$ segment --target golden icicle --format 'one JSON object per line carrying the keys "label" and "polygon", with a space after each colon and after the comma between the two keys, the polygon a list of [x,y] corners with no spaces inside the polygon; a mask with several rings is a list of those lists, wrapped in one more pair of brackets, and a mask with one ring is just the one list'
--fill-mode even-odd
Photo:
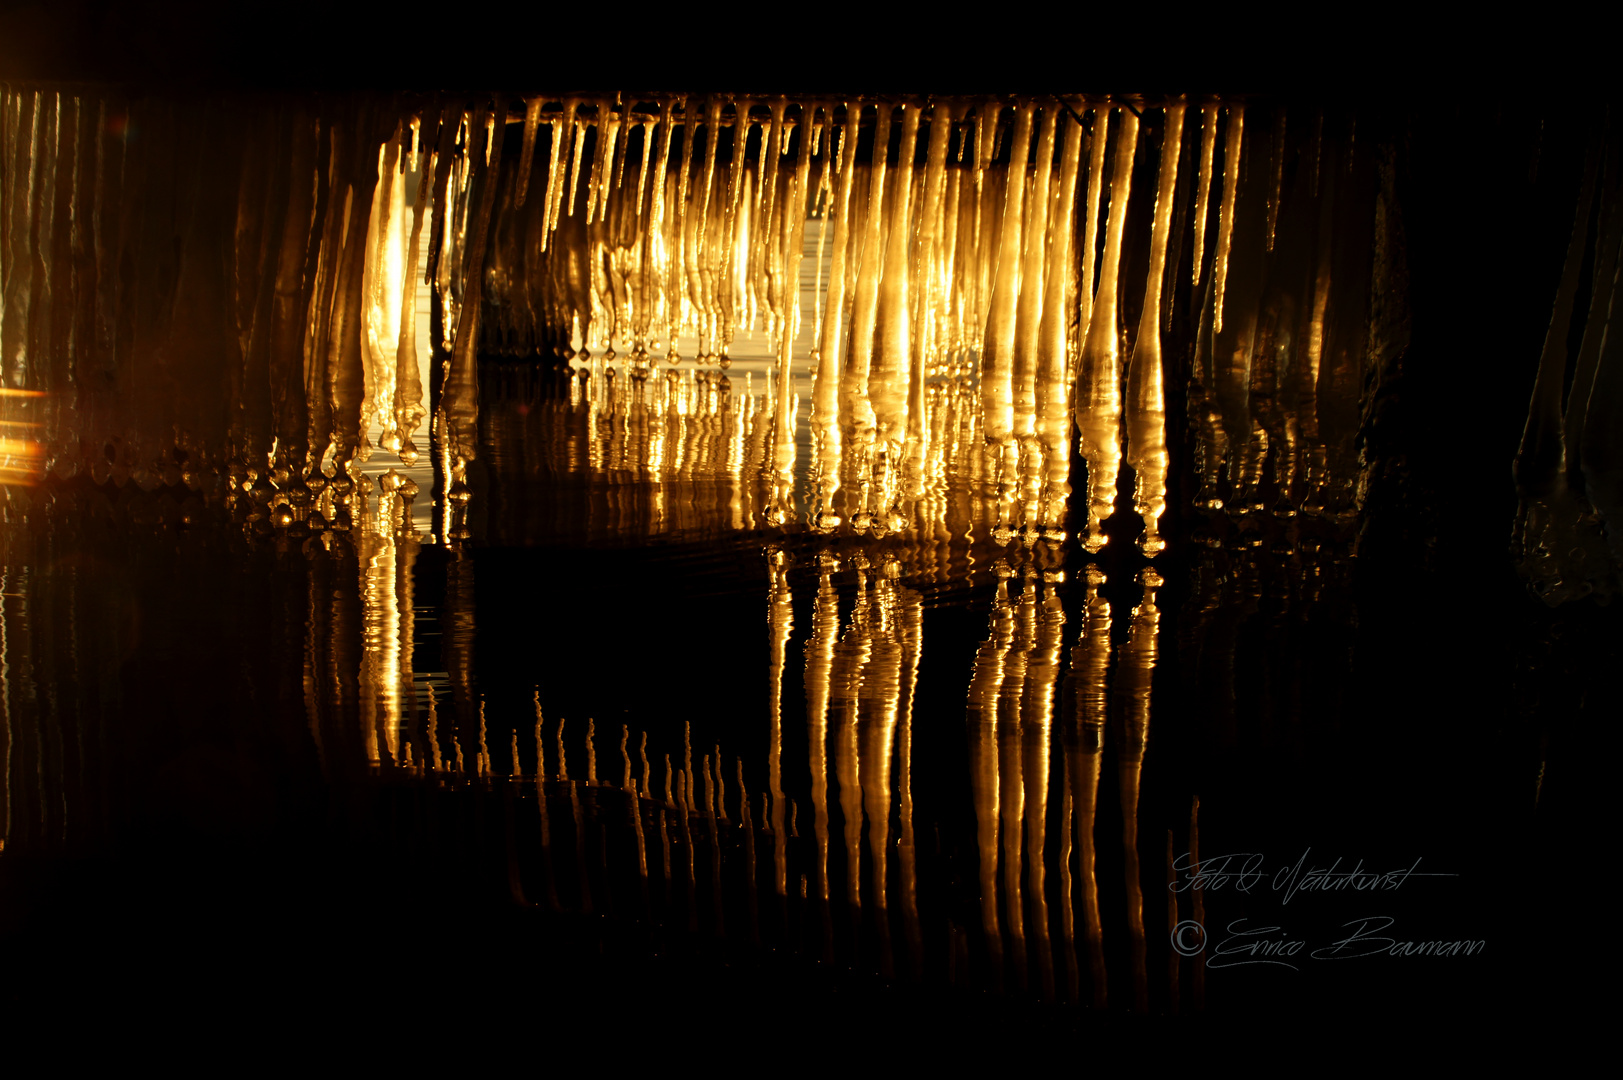
{"label": "golden icicle", "polygon": [[[869,172],[869,190],[852,317],[852,343],[843,378],[846,422],[851,426],[864,446],[871,440],[875,419],[868,388],[877,319],[877,301],[882,271],[881,229],[887,168],[885,153],[875,153]],[[877,108],[874,146],[888,146],[892,106],[882,102]]]}
{"label": "golden icicle", "polygon": [[1225,157],[1222,204],[1220,208],[1214,273],[1215,303],[1212,334],[1221,333],[1223,326],[1224,299],[1233,227],[1243,133],[1244,107],[1243,103],[1234,103],[1229,110],[1229,120],[1225,140]]}
{"label": "golden icicle", "polygon": [[[1015,346],[1012,366],[1013,420],[1015,437],[1028,444],[1035,435],[1036,409],[1036,370],[1039,330],[1043,315],[1044,289],[1044,269],[1052,236],[1049,228],[1050,182],[1060,115],[1054,109],[1045,109],[1037,122],[1037,153],[1025,215],[1026,221],[1023,231],[1024,265],[1020,275],[1021,287],[1017,304]],[[1025,172],[1023,161],[1018,168],[1011,162],[1011,168],[1017,176]],[[1027,446],[1027,458],[1035,447]]]}
{"label": "golden icicle", "polygon": [[526,109],[522,144],[514,198],[516,205],[521,207],[525,204],[533,161],[534,149],[543,101],[540,97],[526,98]]}
{"label": "golden icicle", "polygon": [[891,474],[907,432],[911,318],[909,260],[911,244],[913,160],[920,118],[920,108],[903,103],[899,160],[889,183],[890,191],[883,266],[879,283],[875,361],[870,375],[869,395],[874,404],[877,449],[886,456]]}
{"label": "golden icicle", "polygon": [[1057,541],[1063,537],[1065,513],[1070,491],[1069,482],[1071,407],[1071,366],[1068,345],[1068,326],[1071,296],[1074,292],[1072,246],[1075,218],[1075,194],[1079,175],[1083,127],[1065,114],[1058,119],[1064,129],[1059,187],[1049,231],[1052,241],[1046,263],[1045,295],[1037,347],[1037,431],[1047,472],[1043,496],[1042,522],[1045,537]]}
{"label": "golden icicle", "polygon": [[561,169],[563,165],[563,155],[574,127],[574,118],[577,102],[572,98],[565,101],[560,115],[550,121],[548,184],[546,193],[547,201],[546,225],[542,240],[542,250],[546,250],[557,227],[558,213],[562,199]]}
{"label": "golden icicle", "polygon": [[1093,109],[1093,127],[1090,137],[1086,212],[1082,236],[1082,277],[1079,301],[1079,322],[1084,340],[1090,323],[1097,286],[1097,240],[1100,228],[1100,212],[1110,111],[1107,106]]}
{"label": "golden icicle", "polygon": [[1080,384],[1077,389],[1077,417],[1082,451],[1087,460],[1090,491],[1087,531],[1082,543],[1089,552],[1101,551],[1107,540],[1101,526],[1113,511],[1120,459],[1121,380],[1118,299],[1118,276],[1139,120],[1131,110],[1123,110],[1116,138],[1105,249],[1097,297],[1092,309],[1082,355]]}
{"label": "golden icicle", "polygon": [[1136,472],[1134,504],[1146,527],[1139,543],[1144,553],[1153,557],[1165,548],[1165,542],[1156,526],[1165,507],[1166,481],[1169,464],[1166,441],[1165,407],[1159,317],[1180,152],[1185,105],[1180,102],[1166,107],[1159,180],[1153,218],[1150,260],[1140,323],[1129,368],[1126,409],[1127,431],[1127,460]]}
{"label": "golden icicle", "polygon": [[1194,247],[1192,275],[1192,284],[1198,286],[1202,277],[1206,227],[1209,205],[1209,197],[1215,159],[1216,131],[1218,115],[1218,106],[1214,101],[1202,106],[1202,137],[1198,170],[1194,224]]}

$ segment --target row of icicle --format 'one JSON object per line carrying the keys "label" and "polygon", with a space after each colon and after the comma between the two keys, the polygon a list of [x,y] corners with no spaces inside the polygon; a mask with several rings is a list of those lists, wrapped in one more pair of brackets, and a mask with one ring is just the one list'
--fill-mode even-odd
{"label": "row of icicle", "polygon": [[[33,436],[8,445],[13,466],[118,481],[226,473],[243,489],[263,476],[281,488],[355,467],[373,445],[413,462],[429,394],[437,388],[436,466],[455,496],[479,451],[479,355],[622,361],[640,381],[658,353],[726,366],[736,331],[760,326],[778,354],[773,469],[787,477],[794,464],[793,371],[811,365],[815,496],[801,512],[814,528],[909,527],[931,452],[926,389],[946,378],[968,379],[979,398],[982,463],[1004,533],[1064,537],[1073,423],[1089,474],[1084,545],[1098,551],[1123,461],[1134,469],[1145,551],[1156,553],[1169,473],[1166,372],[1186,370],[1202,506],[1259,510],[1264,462],[1272,462],[1278,511],[1350,509],[1350,423],[1362,338],[1359,288],[1330,289],[1363,245],[1331,238],[1368,223],[1357,200],[1333,195],[1339,142],[1325,137],[1323,118],[1288,129],[1283,109],[1260,140],[1246,135],[1242,103],[1148,109],[1050,99],[864,103],[676,97],[475,102],[356,97],[271,102],[120,100],[39,89],[11,89],[4,98],[0,332],[8,388],[45,396],[11,403]],[[434,294],[428,388],[420,377],[415,281],[419,266]],[[807,219],[821,218],[814,266],[802,268]],[[796,334],[810,315],[812,355],[795,354]],[[1193,358],[1165,353],[1198,339]],[[861,140],[897,153],[857,152]]]}
{"label": "row of icicle", "polygon": [[[1158,109],[1159,154],[1131,108],[1072,108],[1062,101],[893,103],[757,103],[710,97],[636,109],[620,101],[528,102],[518,168],[496,195],[484,350],[561,356],[590,366],[622,359],[634,383],[644,381],[660,351],[677,363],[687,340],[697,361],[727,367],[734,331],[761,326],[777,354],[780,415],[787,415],[794,365],[811,362],[815,494],[791,513],[819,529],[909,529],[931,454],[926,387],[966,372],[978,387],[985,476],[1000,504],[995,533],[1064,538],[1073,421],[1089,471],[1085,546],[1099,549],[1123,460],[1133,467],[1145,551],[1157,553],[1169,464],[1163,346],[1181,284],[1200,334],[1187,395],[1200,458],[1200,505],[1261,511],[1264,463],[1271,463],[1275,513],[1352,511],[1352,452],[1367,275],[1365,237],[1331,244],[1338,230],[1369,228],[1368,200],[1332,174],[1352,172],[1351,132],[1326,140],[1322,115],[1288,135],[1282,109],[1259,148],[1245,149],[1243,105],[1204,104],[1186,138],[1182,102]],[[774,469],[786,478],[794,465],[793,423],[777,426]],[[1132,213],[1133,174],[1154,161],[1149,215]],[[821,218],[810,289],[800,265],[807,216]],[[530,171],[545,163],[549,200],[526,199]],[[813,307],[811,356],[794,351],[805,306]],[[911,149],[857,158],[865,124],[873,146]],[[1123,279],[1125,263],[1144,275],[1142,293]]]}

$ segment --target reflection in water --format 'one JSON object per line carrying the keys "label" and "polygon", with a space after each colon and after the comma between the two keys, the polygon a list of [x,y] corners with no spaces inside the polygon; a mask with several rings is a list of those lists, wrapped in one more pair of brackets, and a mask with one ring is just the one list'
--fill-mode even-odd
{"label": "reflection in water", "polygon": [[[177,589],[188,557],[199,580],[187,603],[223,613],[236,665],[199,653],[200,676],[238,716],[287,691],[303,708],[275,738],[303,745],[350,822],[429,849],[467,847],[472,866],[489,862],[513,903],[565,915],[587,913],[650,934],[806,955],[887,978],[1001,988],[1005,994],[1143,1011],[1202,1008],[1205,974],[1166,945],[1178,917],[1203,919],[1212,905],[1204,896],[1159,892],[1175,859],[1198,860],[1198,805],[1188,787],[1147,799],[1167,738],[1150,722],[1158,669],[1170,661],[1201,705],[1197,737],[1216,747],[1238,739],[1291,744],[1297,697],[1319,700],[1348,667],[1309,671],[1288,640],[1315,638],[1314,656],[1348,658],[1343,601],[1347,567],[1335,549],[1204,549],[1189,570],[1178,639],[1162,638],[1164,576],[1151,568],[1115,584],[1092,562],[1074,580],[1037,558],[1012,559],[951,585],[930,545],[912,544],[774,548],[763,566],[767,710],[740,730],[636,715],[611,723],[589,713],[543,711],[540,686],[509,693],[475,653],[482,584],[472,551],[448,551],[428,560],[395,497],[356,500],[356,528],[308,536],[302,545],[253,545],[222,518],[209,530],[137,522],[140,505],[33,504],[30,520],[5,524],[0,652],[5,728],[5,853],[71,851],[112,828],[203,829],[256,820],[255,784],[193,788],[168,801],[115,780],[107,747],[119,696],[151,692],[153,663],[120,666],[118,657],[188,655],[192,622],[151,602]],[[231,777],[265,749],[171,750],[176,733],[130,732],[158,775]],[[983,629],[955,667],[930,669],[927,657],[952,655],[949,639],[924,647],[933,607],[968,599]],[[263,568],[249,594],[205,597],[242,560]],[[1259,708],[1218,710],[1240,685],[1264,686]],[[967,710],[961,737],[938,724],[953,699]],[[122,584],[142,561],[159,574],[132,596]],[[106,516],[94,530],[75,527],[87,512]],[[809,802],[808,830],[798,830],[796,804]],[[1260,630],[1267,650],[1238,648]]]}
{"label": "reflection in water", "polygon": [[1140,780],[1149,733],[1151,680],[1157,657],[1159,612],[1154,603],[1155,589],[1164,582],[1154,570],[1145,570],[1140,577],[1145,590],[1143,601],[1132,613],[1129,635],[1119,655],[1113,691],[1121,703],[1121,749],[1118,757],[1123,827],[1122,840],[1126,880],[1128,931],[1132,951],[1135,1010],[1143,1012],[1148,1010],[1147,975],[1145,969],[1145,936],[1138,822]]}

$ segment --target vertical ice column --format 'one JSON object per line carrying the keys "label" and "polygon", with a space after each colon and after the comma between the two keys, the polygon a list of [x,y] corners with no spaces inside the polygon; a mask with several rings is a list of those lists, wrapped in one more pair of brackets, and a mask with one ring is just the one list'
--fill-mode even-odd
{"label": "vertical ice column", "polygon": [[876,355],[869,382],[869,395],[875,414],[875,449],[884,474],[878,480],[877,510],[887,528],[895,530],[906,524],[898,510],[900,472],[908,430],[912,355],[913,350],[911,289],[913,221],[913,165],[921,109],[904,103],[899,156],[890,187],[883,270],[878,297]]}
{"label": "vertical ice column", "polygon": [[1126,410],[1127,430],[1127,462],[1136,472],[1134,507],[1146,525],[1139,547],[1152,557],[1166,546],[1156,527],[1164,507],[1168,467],[1160,323],[1161,295],[1165,273],[1185,107],[1181,102],[1166,107],[1159,180],[1153,219],[1150,260],[1140,323],[1128,374]]}
{"label": "vertical ice column", "polygon": [[1065,113],[1057,121],[1065,129],[1061,147],[1061,173],[1049,230],[1051,239],[1042,286],[1045,291],[1036,355],[1037,405],[1036,433],[1041,443],[1045,471],[1041,516],[1044,535],[1051,540],[1062,540],[1068,500],[1072,412],[1071,405],[1072,383],[1068,328],[1075,288],[1072,238],[1075,227],[1075,198],[1084,128]]}
{"label": "vertical ice column", "polygon": [[853,161],[861,110],[861,98],[846,104],[846,121],[836,193],[830,212],[834,229],[830,263],[828,295],[819,331],[812,415],[817,466],[818,488],[813,514],[815,527],[824,530],[834,529],[841,523],[833,502],[840,485],[841,450],[840,385],[845,346],[842,332],[851,241],[850,210],[853,180],[857,171]]}
{"label": "vertical ice column", "polygon": [[1015,438],[1013,407],[1013,381],[1021,268],[1023,211],[1026,172],[1035,108],[1030,102],[1019,107],[1012,138],[995,272],[981,368],[981,392],[984,414],[988,474],[996,485],[998,535],[1005,541],[1011,534],[1007,506],[1014,494],[1020,448]]}
{"label": "vertical ice column", "polygon": [[[1092,554],[1101,550],[1107,541],[1101,526],[1113,511],[1120,460],[1121,374],[1118,298],[1118,276],[1139,118],[1129,110],[1122,113],[1115,146],[1105,250],[1100,272],[1098,293],[1092,309],[1081,361],[1081,372],[1076,395],[1080,448],[1087,461],[1090,496],[1084,548]],[[1096,130],[1094,138],[1101,138],[1104,132]]]}

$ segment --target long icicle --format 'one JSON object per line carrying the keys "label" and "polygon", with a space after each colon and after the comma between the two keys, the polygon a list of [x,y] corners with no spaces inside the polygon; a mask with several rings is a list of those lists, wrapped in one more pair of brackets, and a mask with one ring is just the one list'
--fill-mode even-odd
{"label": "long icicle", "polygon": [[1214,274],[1215,302],[1212,334],[1221,333],[1223,326],[1224,298],[1231,245],[1243,132],[1244,103],[1236,103],[1230,106],[1229,119],[1225,140],[1225,155],[1223,199],[1220,208]]}
{"label": "long icicle", "polygon": [[577,106],[576,100],[572,98],[565,101],[560,115],[550,122],[550,151],[548,177],[546,223],[542,241],[542,251],[547,250],[551,237],[556,231],[563,188],[561,170],[563,163],[562,157],[574,127],[574,119]]}
{"label": "long icicle", "polygon": [[531,170],[535,144],[543,100],[539,97],[526,98],[526,110],[522,145],[514,197],[515,205],[521,207],[525,204]]}
{"label": "long icicle", "polygon": [[876,422],[868,388],[877,319],[877,300],[882,267],[881,227],[887,168],[887,153],[892,105],[881,101],[877,107],[873,158],[869,172],[870,186],[857,274],[856,293],[853,302],[851,351],[843,375],[846,422],[851,425],[865,449]]}
{"label": "long icicle", "polygon": [[1084,548],[1092,554],[1101,550],[1107,541],[1101,526],[1113,511],[1121,453],[1119,437],[1121,408],[1120,334],[1118,324],[1118,275],[1139,119],[1131,110],[1123,110],[1116,142],[1104,260],[1100,270],[1100,282],[1083,349],[1081,383],[1077,389],[1078,417],[1082,449],[1088,464],[1090,499]]}
{"label": "long icicle", "polygon": [[[1079,321],[1084,338],[1090,323],[1096,289],[1097,267],[1097,241],[1100,225],[1099,218],[1108,130],[1109,108],[1101,107],[1093,110],[1093,124],[1089,156],[1086,213],[1081,241],[1083,246],[1082,280],[1079,301]],[[1073,371],[1073,382],[1077,373]]]}
{"label": "long icicle", "polygon": [[1075,193],[1080,170],[1081,146],[1085,132],[1081,125],[1062,112],[1058,121],[1064,130],[1061,154],[1061,173],[1050,233],[1052,240],[1046,264],[1045,294],[1037,350],[1037,434],[1042,443],[1046,472],[1042,508],[1042,521],[1045,537],[1057,541],[1063,538],[1064,519],[1070,491],[1068,480],[1070,456],[1071,376],[1067,337],[1073,277],[1072,241],[1075,219]]}
{"label": "long icicle", "polygon": [[1180,102],[1166,107],[1158,189],[1154,209],[1150,260],[1141,319],[1129,368],[1126,406],[1128,463],[1136,472],[1134,504],[1146,527],[1139,544],[1144,553],[1153,557],[1167,546],[1156,526],[1164,509],[1168,466],[1162,357],[1159,317],[1181,144],[1185,105]]}
{"label": "long icicle", "polygon": [[1005,507],[1012,494],[1019,449],[1014,439],[1013,378],[1021,268],[1023,209],[1026,167],[1036,106],[1028,102],[1019,107],[1012,136],[1001,227],[981,369],[981,396],[984,415],[988,479],[997,483],[998,528],[1006,528]]}
{"label": "long icicle", "polygon": [[1196,205],[1194,221],[1194,238],[1192,284],[1198,286],[1202,280],[1206,226],[1208,218],[1209,196],[1215,159],[1216,131],[1218,115],[1218,105],[1213,101],[1202,106],[1202,137],[1196,193]]}

